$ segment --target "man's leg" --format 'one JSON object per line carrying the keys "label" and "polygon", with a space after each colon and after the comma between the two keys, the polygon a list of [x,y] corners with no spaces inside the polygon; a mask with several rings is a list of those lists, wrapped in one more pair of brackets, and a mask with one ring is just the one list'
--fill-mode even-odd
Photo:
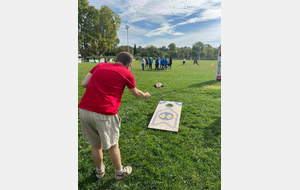
{"label": "man's leg", "polygon": [[130,166],[122,166],[121,161],[120,151],[117,143],[114,147],[113,145],[109,150],[109,153],[110,159],[112,162],[115,168],[115,178],[116,180],[120,180],[129,175],[132,171],[132,167]]}
{"label": "man's leg", "polygon": [[92,145],[92,157],[95,164],[98,169],[101,169],[102,168],[103,160],[102,146],[101,142],[95,145]]}
{"label": "man's leg", "polygon": [[110,146],[109,153],[110,159],[113,164],[115,168],[115,170],[121,170],[122,165],[121,164],[121,158],[120,151],[118,146],[118,142],[117,144],[111,147]]}

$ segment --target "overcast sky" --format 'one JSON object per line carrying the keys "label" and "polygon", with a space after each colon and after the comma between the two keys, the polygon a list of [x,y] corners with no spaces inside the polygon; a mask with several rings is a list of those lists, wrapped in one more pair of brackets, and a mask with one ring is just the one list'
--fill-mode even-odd
{"label": "overcast sky", "polygon": [[118,32],[118,36],[120,40],[120,45],[127,45],[127,32],[124,25],[129,25],[129,45],[133,47],[134,44],[144,47],[151,44],[157,47],[166,46],[166,47],[171,43],[175,43],[177,47],[181,47],[186,46],[191,47],[193,43],[200,41],[205,44],[209,44],[217,48],[221,43],[221,0],[89,0],[90,5],[95,6],[95,8],[100,9],[101,5],[106,5],[119,15],[122,19],[121,26]]}

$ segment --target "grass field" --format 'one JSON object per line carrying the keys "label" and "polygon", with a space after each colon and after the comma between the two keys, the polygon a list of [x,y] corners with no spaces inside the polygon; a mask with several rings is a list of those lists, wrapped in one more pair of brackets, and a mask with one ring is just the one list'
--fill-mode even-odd
{"label": "grass field", "polygon": [[[173,61],[172,69],[165,71],[146,70],[142,72],[140,63],[137,61],[133,62],[132,72],[135,77],[137,88],[152,95],[149,100],[134,98],[126,87],[123,94],[119,114],[122,120],[119,143],[122,160],[122,164],[132,166],[133,170],[132,174],[121,181],[114,180],[114,168],[109,158],[108,151],[103,151],[104,157],[104,163],[106,167],[106,173],[103,179],[97,180],[95,173],[95,167],[91,155],[91,148],[88,142],[82,139],[80,125],[80,121],[78,118],[78,189],[85,189],[173,189],[221,189],[221,82],[216,82],[215,79],[217,61],[199,61],[200,66],[194,65],[192,61],[188,60],[186,65],[182,66],[182,61]],[[150,121],[158,103],[160,100],[171,101],[178,101],[183,103],[178,133],[147,129],[148,125]],[[79,103],[86,89],[81,87],[81,83],[86,74],[97,64],[94,63],[83,63],[78,65],[78,103]],[[157,89],[152,86],[160,81],[165,87]]]}

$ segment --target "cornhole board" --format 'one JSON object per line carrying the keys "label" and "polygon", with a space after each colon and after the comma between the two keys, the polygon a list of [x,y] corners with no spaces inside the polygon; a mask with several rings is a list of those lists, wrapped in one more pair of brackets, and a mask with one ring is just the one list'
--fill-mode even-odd
{"label": "cornhole board", "polygon": [[163,130],[169,131],[178,132],[181,112],[182,106],[182,102],[163,101],[159,101],[158,105],[148,126],[148,128],[152,129]]}

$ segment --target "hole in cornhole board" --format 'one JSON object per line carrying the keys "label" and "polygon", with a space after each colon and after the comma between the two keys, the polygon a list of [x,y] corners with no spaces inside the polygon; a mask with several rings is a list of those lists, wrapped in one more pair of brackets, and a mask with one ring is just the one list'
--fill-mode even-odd
{"label": "hole in cornhole board", "polygon": [[157,107],[148,126],[148,128],[152,129],[163,130],[169,131],[178,132],[179,128],[180,119],[182,104],[182,102],[163,101],[159,101],[158,105]]}

